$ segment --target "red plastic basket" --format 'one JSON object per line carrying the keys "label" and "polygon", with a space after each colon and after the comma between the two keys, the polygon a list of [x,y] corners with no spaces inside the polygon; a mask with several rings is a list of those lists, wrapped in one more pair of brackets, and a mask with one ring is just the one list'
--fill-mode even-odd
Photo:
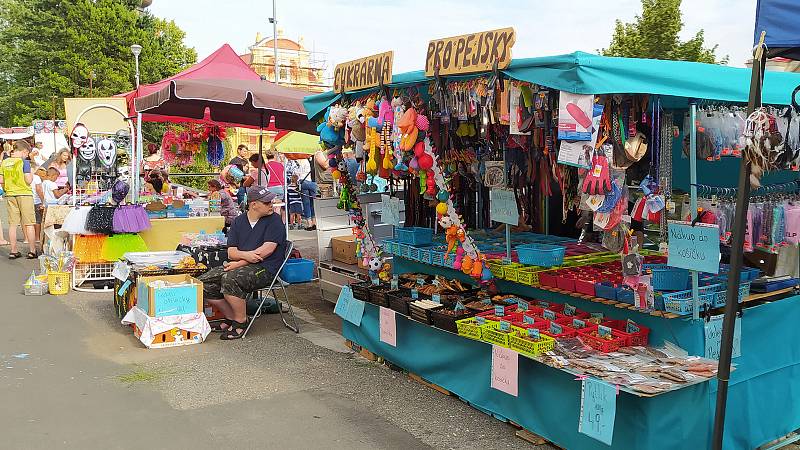
{"label": "red plastic basket", "polygon": [[602,322],[601,325],[606,326],[617,332],[626,338],[626,346],[647,346],[649,338],[650,329],[637,323],[636,325],[640,331],[635,333],[630,333],[626,332],[627,326],[627,321],[623,320],[616,320],[610,319]]}
{"label": "red plastic basket", "polygon": [[553,288],[558,288],[559,271],[549,271],[547,272],[543,272],[539,274],[539,282],[541,286],[545,286]]}
{"label": "red plastic basket", "polygon": [[562,290],[569,291],[575,291],[575,279],[573,274],[569,273],[570,274],[563,274],[558,277],[557,284],[557,288]]}
{"label": "red plastic basket", "polygon": [[570,316],[565,314],[563,306],[557,314],[557,318],[568,318],[570,319],[575,318],[584,320],[590,318],[591,314],[576,308],[575,314]]}
{"label": "red plastic basket", "polygon": [[594,336],[590,333],[597,330],[597,326],[593,326],[594,329],[585,328],[577,331],[578,334],[585,344],[601,352],[606,353],[613,352],[626,345],[626,337],[622,336],[619,331],[612,329],[612,340],[605,339]]}
{"label": "red plastic basket", "polygon": [[551,322],[552,321],[546,320],[539,323],[540,324],[535,324],[535,328],[539,329],[541,333],[545,334],[555,339],[558,339],[572,337],[576,335],[577,331],[571,327],[562,325],[562,334],[554,334],[549,331]]}
{"label": "red plastic basket", "polygon": [[575,291],[581,294],[588,295],[594,297],[595,295],[595,280],[587,280],[575,279]]}
{"label": "red plastic basket", "polygon": [[574,319],[581,320],[576,317],[564,317],[556,320],[555,319],[555,323],[564,326],[569,327],[577,331],[587,331],[591,332],[597,329],[597,325],[592,324],[588,322],[584,321],[585,323],[583,328],[579,328],[575,327],[574,323]]}
{"label": "red plastic basket", "polygon": [[523,321],[523,314],[516,312],[509,312],[505,315],[501,317],[496,316],[493,311],[485,311],[476,315],[482,317],[489,321],[505,321],[513,323],[519,321]]}

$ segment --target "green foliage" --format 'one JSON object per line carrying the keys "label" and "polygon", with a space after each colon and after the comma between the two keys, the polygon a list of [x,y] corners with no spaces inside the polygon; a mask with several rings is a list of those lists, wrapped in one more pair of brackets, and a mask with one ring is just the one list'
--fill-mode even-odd
{"label": "green foliage", "polygon": [[642,14],[635,16],[634,22],[626,24],[617,19],[614,33],[609,47],[599,52],[606,56],[614,56],[672,60],[680,60],[712,63],[727,64],[728,60],[727,56],[717,60],[716,52],[718,45],[709,48],[705,47],[704,35],[703,30],[698,31],[693,38],[682,42],[679,37],[679,33],[683,27],[682,17],[680,9],[681,0],[642,0]]}
{"label": "green foliage", "polygon": [[108,96],[132,90],[135,84],[135,62],[129,47],[133,44],[140,44],[144,48],[140,57],[141,83],[154,82],[174,74],[196,61],[196,51],[183,45],[185,34],[174,22],[157,18],[146,12],[135,10],[136,0],[0,0],[0,107],[0,125],[29,126],[33,120],[53,117],[55,103],[57,117],[63,118],[63,97],[89,97],[92,76],[92,96]]}

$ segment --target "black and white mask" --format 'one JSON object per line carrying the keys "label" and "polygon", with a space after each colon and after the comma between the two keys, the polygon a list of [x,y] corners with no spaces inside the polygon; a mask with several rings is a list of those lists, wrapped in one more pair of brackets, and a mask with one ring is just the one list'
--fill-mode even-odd
{"label": "black and white mask", "polygon": [[78,148],[78,152],[81,159],[86,162],[91,162],[95,160],[96,154],[96,144],[94,139],[87,137],[83,144]]}
{"label": "black and white mask", "polygon": [[71,141],[73,149],[78,149],[82,147],[89,140],[89,132],[87,127],[81,123],[79,123],[74,126],[71,136]]}
{"label": "black and white mask", "polygon": [[118,130],[114,138],[114,140],[118,149],[128,151],[130,147],[131,143],[131,136],[129,131],[124,129],[120,129],[122,130]]}
{"label": "black and white mask", "polygon": [[114,164],[116,159],[117,146],[114,140],[107,138],[98,140],[96,147],[97,158],[101,165],[107,168],[111,168]]}
{"label": "black and white mask", "polygon": [[126,166],[123,166],[118,169],[118,180],[120,180],[126,183],[129,182],[130,178],[130,167]]}

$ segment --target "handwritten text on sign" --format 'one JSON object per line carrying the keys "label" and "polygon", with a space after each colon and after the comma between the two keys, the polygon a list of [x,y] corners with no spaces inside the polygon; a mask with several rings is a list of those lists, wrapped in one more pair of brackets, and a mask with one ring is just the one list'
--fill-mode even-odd
{"label": "handwritten text on sign", "polygon": [[380,309],[379,323],[380,329],[380,341],[395,347],[397,346],[396,337],[396,322],[395,311],[381,306]]}
{"label": "handwritten text on sign", "polygon": [[668,221],[668,243],[669,247],[668,262],[670,266],[716,274],[719,272],[720,251],[719,230],[718,225],[698,224],[692,226],[690,222]]}
{"label": "handwritten text on sign", "polygon": [[461,74],[488,71],[492,70],[496,60],[500,69],[506,69],[511,61],[511,49],[515,42],[515,31],[511,27],[502,29],[469,34],[430,41],[427,50],[425,69],[425,75],[429,77],[434,76],[436,67],[439,67],[439,75]]}
{"label": "handwritten text on sign", "polygon": [[393,51],[370,56],[336,65],[334,72],[334,93],[341,93],[380,86],[381,82],[385,85],[390,84],[392,77]]}
{"label": "handwritten text on sign", "polygon": [[155,317],[161,317],[171,315],[178,315],[196,313],[198,312],[198,292],[199,286],[195,285],[186,285],[184,286],[166,287],[154,289],[155,296],[154,300],[155,306]]}
{"label": "handwritten text on sign", "polygon": [[578,431],[608,445],[612,443],[616,409],[616,387],[593,378],[588,378],[582,381],[580,418]]}
{"label": "handwritten text on sign", "polygon": [[513,396],[518,396],[518,353],[508,348],[492,345],[491,387]]}
{"label": "handwritten text on sign", "polygon": [[[705,323],[705,357],[709,359],[718,360],[719,358],[722,339],[723,317],[721,314],[720,316],[712,316],[709,321]],[[741,318],[737,317],[735,323],[732,353],[732,357],[737,359],[741,354]]]}
{"label": "handwritten text on sign", "polygon": [[400,211],[402,203],[400,199],[388,196],[389,195],[382,195],[381,198],[382,205],[381,206],[381,214],[382,222],[389,225],[400,226]]}
{"label": "handwritten text on sign", "polygon": [[515,196],[513,190],[501,189],[492,189],[490,192],[490,216],[491,220],[515,226],[519,223],[519,215]]}
{"label": "handwritten text on sign", "polygon": [[334,311],[339,316],[357,326],[360,326],[364,311],[365,306],[364,302],[353,297],[352,289],[348,286],[344,286],[340,292]]}

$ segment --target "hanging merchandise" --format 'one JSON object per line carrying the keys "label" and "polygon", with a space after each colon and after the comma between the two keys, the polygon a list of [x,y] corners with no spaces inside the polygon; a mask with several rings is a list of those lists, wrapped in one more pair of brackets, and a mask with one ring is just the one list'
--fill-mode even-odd
{"label": "hanging merchandise", "polygon": [[559,98],[558,133],[558,138],[563,140],[582,141],[590,141],[592,137],[592,117],[594,117],[594,95],[573,94],[561,90]]}
{"label": "hanging merchandise", "polygon": [[582,187],[582,191],[587,194],[594,195],[596,194],[603,195],[607,194],[611,189],[610,174],[610,168],[605,153],[602,149],[598,149],[593,152],[591,163],[591,168],[585,171],[585,178]]}
{"label": "hanging merchandise", "polygon": [[118,261],[123,258],[124,254],[130,252],[148,252],[147,246],[141,237],[137,234],[115,234],[104,240],[100,256],[104,261]]}
{"label": "hanging merchandise", "polygon": [[114,212],[113,221],[113,233],[138,233],[150,228],[150,221],[146,211],[142,205],[124,205],[116,208]]}
{"label": "hanging merchandise", "polygon": [[90,210],[87,216],[86,228],[93,232],[109,235],[114,232],[114,219],[115,207],[111,206],[93,206]]}
{"label": "hanging merchandise", "polygon": [[224,141],[226,138],[226,132],[224,128],[213,126],[206,126],[204,132],[205,139],[207,147],[206,154],[208,163],[215,167],[220,166],[225,157]]}
{"label": "hanging merchandise", "polygon": [[88,236],[82,235],[77,235],[75,238],[73,250],[76,258],[79,263],[96,263],[105,262],[102,256],[102,252],[107,236],[103,235],[92,235]]}

